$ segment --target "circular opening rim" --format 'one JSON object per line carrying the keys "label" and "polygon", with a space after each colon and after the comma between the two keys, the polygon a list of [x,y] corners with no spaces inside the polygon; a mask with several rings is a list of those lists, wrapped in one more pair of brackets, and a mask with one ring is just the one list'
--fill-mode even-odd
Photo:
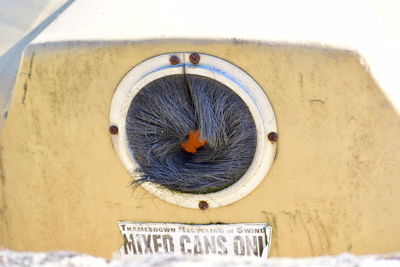
{"label": "circular opening rim", "polygon": [[[226,60],[208,54],[200,54],[200,63],[195,65],[189,62],[190,52],[164,54],[147,59],[130,70],[120,82],[113,96],[110,112],[110,126],[117,126],[119,130],[118,135],[112,135],[112,141],[115,149],[120,159],[132,176],[138,164],[136,162],[130,149],[126,129],[126,118],[128,110],[133,99],[144,86],[157,79],[165,76],[177,74],[193,74],[211,78],[225,85],[236,93],[246,104],[253,117],[256,128],[257,142],[253,160],[246,172],[240,179],[228,187],[216,192],[205,194],[184,193],[173,191],[155,183],[147,182],[141,184],[146,190],[166,201],[182,207],[198,209],[200,201],[207,201],[209,208],[221,207],[232,203],[246,196],[258,186],[268,173],[275,157],[277,144],[268,140],[267,135],[271,132],[277,132],[276,118],[271,105],[264,91],[255,80],[242,70]],[[178,56],[179,64],[171,65],[169,61],[171,56]]]}

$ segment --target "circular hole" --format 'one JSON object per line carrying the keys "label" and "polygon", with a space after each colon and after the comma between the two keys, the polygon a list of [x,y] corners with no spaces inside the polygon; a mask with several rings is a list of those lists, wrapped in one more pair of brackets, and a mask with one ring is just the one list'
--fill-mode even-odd
{"label": "circular hole", "polygon": [[[264,90],[251,76],[230,62],[212,55],[200,54],[201,64],[193,64],[190,59],[191,53],[177,52],[148,58],[128,72],[118,86],[114,94],[110,109],[110,125],[117,125],[120,129],[118,135],[113,135],[112,140],[117,153],[122,162],[134,179],[134,184],[142,183],[142,187],[164,200],[179,206],[198,209],[200,201],[206,201],[210,208],[225,206],[239,200],[254,190],[266,176],[273,163],[278,143],[268,140],[268,133],[277,132],[276,120],[272,107]],[[217,158],[218,154],[209,161],[199,164],[196,160],[215,143],[207,139],[208,132],[197,127],[184,131],[177,139],[176,132],[181,132],[178,124],[170,123],[167,129],[173,128],[171,132],[175,132],[173,139],[159,124],[170,117],[165,115],[182,112],[180,97],[187,96],[186,90],[191,90],[190,99],[183,103],[189,103],[192,111],[189,121],[201,122],[199,114],[205,114],[197,103],[209,103],[197,100],[196,93],[206,91],[208,96],[211,88],[222,88],[229,91],[229,95],[240,96],[240,105],[212,105],[220,111],[222,107],[236,109],[239,116],[250,118],[244,131],[249,131],[251,137],[257,136],[255,142],[239,142],[234,144],[255,148],[254,154],[249,155],[249,148],[236,153],[241,156],[238,160],[243,163],[246,158],[251,162],[249,166],[241,164],[239,169],[246,170],[241,176],[237,170],[238,157]],[[154,100],[158,102],[160,97],[164,97],[164,103],[173,103],[167,107],[161,106],[160,111],[150,119],[139,115],[139,139],[135,135],[135,127],[133,105],[142,98],[143,111],[153,112]],[[159,140],[167,140],[167,145],[174,149],[166,154],[153,153],[164,143]],[[142,97],[143,90],[152,87],[160,87],[154,92],[161,92],[152,97]],[[174,55],[179,56],[184,64],[172,65],[169,60]],[[217,177],[209,174],[224,172],[231,176],[224,176],[215,183]],[[153,145],[139,144],[147,137]],[[203,172],[202,181],[196,182],[196,177]],[[176,76],[179,81],[170,81],[168,76]],[[196,163],[195,168],[186,169],[187,165]],[[187,183],[198,183],[198,187],[187,186]],[[195,82],[201,78],[211,82]],[[173,175],[157,176],[165,172]],[[169,88],[167,94],[162,92],[165,88]],[[199,84],[203,84],[200,90],[196,90]],[[156,138],[160,133],[168,135]],[[239,128],[247,124],[239,123]],[[229,125],[235,125],[229,119]],[[156,169],[147,173],[150,168]],[[219,97],[211,95],[211,99]],[[161,121],[153,121],[155,117]],[[162,156],[166,159],[159,161]],[[230,149],[224,151],[229,154]],[[155,128],[161,129],[158,133]],[[224,170],[219,169],[223,165]]]}
{"label": "circular hole", "polygon": [[131,102],[126,119],[126,129],[129,146],[138,165],[136,171],[137,175],[135,183],[151,182],[162,186],[170,190],[179,192],[200,194],[216,192],[228,187],[240,179],[248,169],[253,159],[257,143],[256,129],[252,115],[247,106],[239,96],[225,85],[211,78],[190,74],[165,76],[149,83],[141,89]]}

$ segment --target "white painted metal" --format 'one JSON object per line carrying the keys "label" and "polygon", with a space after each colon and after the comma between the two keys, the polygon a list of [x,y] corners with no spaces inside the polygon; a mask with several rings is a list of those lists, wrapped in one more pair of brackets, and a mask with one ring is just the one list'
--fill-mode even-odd
{"label": "white painted metal", "polygon": [[157,0],[138,1],[124,0],[113,1],[101,0],[79,0],[73,5],[52,24],[46,29],[46,33],[39,36],[33,43],[97,41],[101,42],[123,40],[159,40],[174,39],[211,40],[221,39],[228,40],[236,39],[249,41],[299,44],[317,46],[327,46],[346,49],[359,53],[361,61],[367,64],[372,74],[395,107],[400,113],[400,95],[398,73],[400,58],[400,21],[398,14],[400,7],[400,0],[381,0],[353,1],[341,0],[331,1],[309,0],[300,1],[286,0],[276,1],[254,0],[250,2],[233,0],[204,0],[200,3],[196,1],[174,0],[167,1]]}

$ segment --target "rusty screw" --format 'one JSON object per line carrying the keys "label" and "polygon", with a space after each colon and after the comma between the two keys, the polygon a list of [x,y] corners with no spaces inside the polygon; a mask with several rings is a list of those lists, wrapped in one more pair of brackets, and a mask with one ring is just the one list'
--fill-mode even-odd
{"label": "rusty screw", "polygon": [[169,60],[171,65],[176,65],[180,63],[180,61],[179,57],[176,56],[176,55],[172,55],[174,56],[171,56]]}
{"label": "rusty screw", "polygon": [[270,132],[268,135],[268,140],[273,143],[277,142],[278,140],[278,134],[275,132]]}
{"label": "rusty screw", "polygon": [[199,209],[203,210],[207,210],[209,206],[207,202],[205,201],[200,201],[199,204]]}
{"label": "rusty screw", "polygon": [[200,55],[197,53],[191,53],[189,57],[190,62],[195,65],[199,64],[200,60]]}
{"label": "rusty screw", "polygon": [[119,129],[118,128],[118,127],[113,125],[113,127],[112,125],[109,129],[110,134],[114,135],[118,134]]}

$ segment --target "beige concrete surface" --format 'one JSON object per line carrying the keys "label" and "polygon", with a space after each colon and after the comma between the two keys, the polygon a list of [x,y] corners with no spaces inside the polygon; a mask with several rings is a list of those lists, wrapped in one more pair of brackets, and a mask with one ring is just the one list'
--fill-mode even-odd
{"label": "beige concrete surface", "polygon": [[[206,223],[268,222],[273,228],[271,256],[310,256],[348,252],[360,254],[400,251],[400,206],[397,201],[400,190],[399,150],[400,122],[398,114],[374,81],[357,54],[343,50],[262,42],[248,42],[232,40],[172,40],[132,42],[61,42],[30,45],[24,55],[7,120],[1,136],[2,157],[1,165],[2,195],[0,243],[9,248],[20,250],[45,250],[66,249],[108,257],[123,244],[116,221]],[[258,188],[242,200],[225,207],[204,211],[181,208],[163,201],[140,188],[134,190],[129,186],[130,178],[114,151],[108,130],[109,108],[114,91],[119,82],[130,69],[147,58],[160,54],[175,51],[196,51],[221,57],[242,68],[256,80],[266,92],[275,111],[280,135],[277,156],[270,172]]]}

